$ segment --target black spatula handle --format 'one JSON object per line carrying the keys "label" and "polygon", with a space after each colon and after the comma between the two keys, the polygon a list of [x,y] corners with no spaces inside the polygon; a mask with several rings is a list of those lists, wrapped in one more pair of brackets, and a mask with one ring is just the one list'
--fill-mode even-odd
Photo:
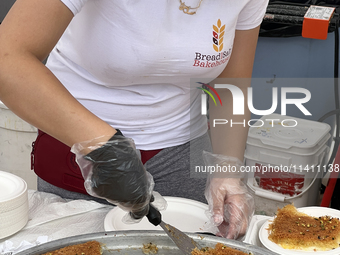
{"label": "black spatula handle", "polygon": [[160,224],[162,220],[161,214],[160,213],[153,205],[149,204],[149,211],[147,215],[145,216],[148,218],[149,222],[156,226]]}

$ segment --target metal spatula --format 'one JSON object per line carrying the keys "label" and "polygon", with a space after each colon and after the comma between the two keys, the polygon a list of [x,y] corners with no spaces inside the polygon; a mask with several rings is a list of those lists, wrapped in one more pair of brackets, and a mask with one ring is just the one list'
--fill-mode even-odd
{"label": "metal spatula", "polygon": [[154,207],[150,204],[149,212],[147,215],[148,220],[155,226],[160,225],[167,234],[183,253],[183,254],[187,255],[191,255],[192,250],[196,248],[200,249],[199,245],[191,238],[176,228],[162,221],[161,213]]}

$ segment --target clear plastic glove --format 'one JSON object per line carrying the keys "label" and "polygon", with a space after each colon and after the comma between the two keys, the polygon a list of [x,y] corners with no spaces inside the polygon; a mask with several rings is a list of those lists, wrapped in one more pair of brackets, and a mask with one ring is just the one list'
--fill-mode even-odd
{"label": "clear plastic glove", "polygon": [[[240,172],[241,161],[236,158],[205,152],[204,151],[203,156],[206,166],[214,166],[215,170],[220,169],[226,171],[217,172],[217,171],[208,173],[205,194],[209,207],[209,216],[211,220],[211,224],[217,227],[214,234],[230,239],[235,239],[242,238],[246,232],[255,208],[253,196],[248,191],[247,187],[241,180],[244,174]],[[218,164],[221,168],[217,168]]]}
{"label": "clear plastic glove", "polygon": [[95,197],[103,198],[113,204],[117,205],[129,213],[136,222],[148,213],[149,208],[149,204],[152,194],[154,183],[152,176],[146,171],[137,153],[133,140],[123,136],[121,132],[117,129],[117,133],[109,139],[98,138],[93,140],[75,144],[72,146],[71,151],[76,155],[76,159],[85,181],[85,187],[88,193]]}

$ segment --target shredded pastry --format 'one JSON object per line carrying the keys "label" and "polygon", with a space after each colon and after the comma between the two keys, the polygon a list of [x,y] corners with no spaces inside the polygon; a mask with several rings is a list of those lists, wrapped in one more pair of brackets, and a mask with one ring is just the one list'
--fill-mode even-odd
{"label": "shredded pastry", "polygon": [[292,205],[288,205],[278,210],[273,222],[268,226],[269,234],[268,239],[286,249],[290,249],[312,251],[325,251],[339,248],[340,238],[340,232],[339,219],[331,217],[326,215],[321,217],[313,217],[300,212]]}
{"label": "shredded pastry", "polygon": [[[96,241],[91,241],[81,244],[72,245],[53,251],[42,254],[43,255],[102,255],[102,248],[100,243]],[[221,243],[216,243],[215,248],[207,247],[200,249],[194,249],[191,253],[191,255],[252,255],[252,253],[247,253],[228,247]],[[157,245],[151,243],[143,244],[142,252],[147,255],[152,254],[157,254],[158,250]]]}
{"label": "shredded pastry", "polygon": [[143,248],[142,249],[143,253],[147,255],[152,254],[157,254],[158,250],[157,245],[154,244],[150,242],[151,243],[145,244],[143,244]]}
{"label": "shredded pastry", "polygon": [[246,253],[229,247],[221,243],[217,243],[215,246],[215,248],[207,247],[201,249],[195,248],[191,253],[191,255],[249,255],[253,253]]}
{"label": "shredded pastry", "polygon": [[97,241],[90,241],[85,243],[73,245],[68,246],[54,251],[48,252],[41,255],[76,255],[74,254],[81,255],[101,255],[102,253],[102,249],[101,244]]}

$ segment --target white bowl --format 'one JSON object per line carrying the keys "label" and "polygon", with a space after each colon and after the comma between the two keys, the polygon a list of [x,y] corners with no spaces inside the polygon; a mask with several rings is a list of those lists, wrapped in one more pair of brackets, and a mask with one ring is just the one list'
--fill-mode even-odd
{"label": "white bowl", "polygon": [[27,185],[25,181],[21,178],[13,174],[4,171],[0,171],[0,239],[7,237],[19,231],[27,224],[28,218],[28,202]]}

